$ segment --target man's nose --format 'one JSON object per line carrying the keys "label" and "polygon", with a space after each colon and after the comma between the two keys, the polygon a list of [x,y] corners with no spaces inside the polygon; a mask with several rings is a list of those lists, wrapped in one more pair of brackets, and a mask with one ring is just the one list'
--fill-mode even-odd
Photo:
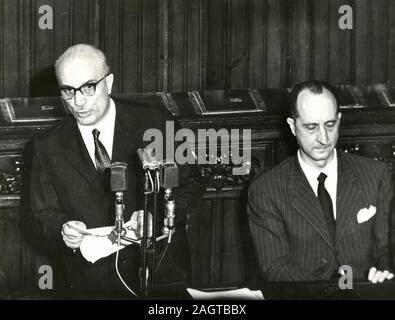
{"label": "man's nose", "polygon": [[329,140],[327,130],[326,131],[325,127],[320,127],[318,134],[317,139],[318,142],[324,145],[328,144]]}
{"label": "man's nose", "polygon": [[74,104],[77,106],[82,106],[85,102],[85,97],[80,91],[76,91],[74,97]]}

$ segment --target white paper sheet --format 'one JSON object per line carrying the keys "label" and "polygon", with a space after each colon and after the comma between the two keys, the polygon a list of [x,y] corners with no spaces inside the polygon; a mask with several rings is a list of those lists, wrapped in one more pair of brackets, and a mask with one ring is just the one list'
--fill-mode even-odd
{"label": "white paper sheet", "polygon": [[[110,255],[118,250],[120,250],[133,243],[121,239],[121,245],[118,247],[117,243],[114,243],[109,237],[114,229],[114,226],[106,226],[106,227],[87,229],[87,234],[84,236],[80,246],[80,250],[83,257],[88,261],[94,263],[98,260],[102,258]],[[136,236],[133,230],[126,229],[130,226],[130,221],[129,221],[123,225],[127,231],[125,236],[132,239],[136,239]]]}

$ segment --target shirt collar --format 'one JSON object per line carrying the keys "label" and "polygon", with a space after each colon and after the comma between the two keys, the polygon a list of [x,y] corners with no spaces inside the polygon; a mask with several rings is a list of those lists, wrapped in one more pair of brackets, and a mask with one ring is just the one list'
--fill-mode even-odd
{"label": "shirt collar", "polygon": [[318,169],[305,162],[301,156],[301,153],[300,148],[297,153],[298,161],[306,177],[310,183],[317,181],[317,179],[318,175],[322,172],[326,174],[326,175],[330,177],[334,177],[337,173],[337,163],[338,165],[337,151],[335,147],[334,151],[334,155],[332,159],[324,168],[320,169]]}

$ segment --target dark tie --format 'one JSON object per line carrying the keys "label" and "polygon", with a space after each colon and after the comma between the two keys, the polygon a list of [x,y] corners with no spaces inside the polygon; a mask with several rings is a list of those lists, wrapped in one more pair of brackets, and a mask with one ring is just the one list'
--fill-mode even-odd
{"label": "dark tie", "polygon": [[97,171],[101,174],[103,174],[106,168],[110,167],[111,163],[110,157],[109,156],[103,144],[100,142],[99,137],[100,133],[97,129],[93,129],[92,132],[94,138],[95,150],[95,159]]}
{"label": "dark tie", "polygon": [[324,182],[327,177],[328,176],[321,172],[317,179],[319,181],[317,195],[325,215],[325,219],[327,223],[328,227],[330,233],[334,240],[335,230],[335,221],[333,212],[333,208],[331,198],[327,190],[326,190]]}

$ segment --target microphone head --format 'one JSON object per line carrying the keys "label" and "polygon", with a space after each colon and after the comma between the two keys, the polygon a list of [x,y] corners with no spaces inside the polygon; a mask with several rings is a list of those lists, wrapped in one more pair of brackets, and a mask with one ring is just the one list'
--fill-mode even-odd
{"label": "microphone head", "polygon": [[165,188],[170,188],[177,187],[179,182],[178,181],[178,168],[176,164],[174,163],[164,163],[160,168],[160,179],[161,187]]}
{"label": "microphone head", "polygon": [[111,171],[111,191],[115,192],[122,191],[126,191],[128,187],[128,183],[127,164],[124,162],[113,162],[110,167]]}

